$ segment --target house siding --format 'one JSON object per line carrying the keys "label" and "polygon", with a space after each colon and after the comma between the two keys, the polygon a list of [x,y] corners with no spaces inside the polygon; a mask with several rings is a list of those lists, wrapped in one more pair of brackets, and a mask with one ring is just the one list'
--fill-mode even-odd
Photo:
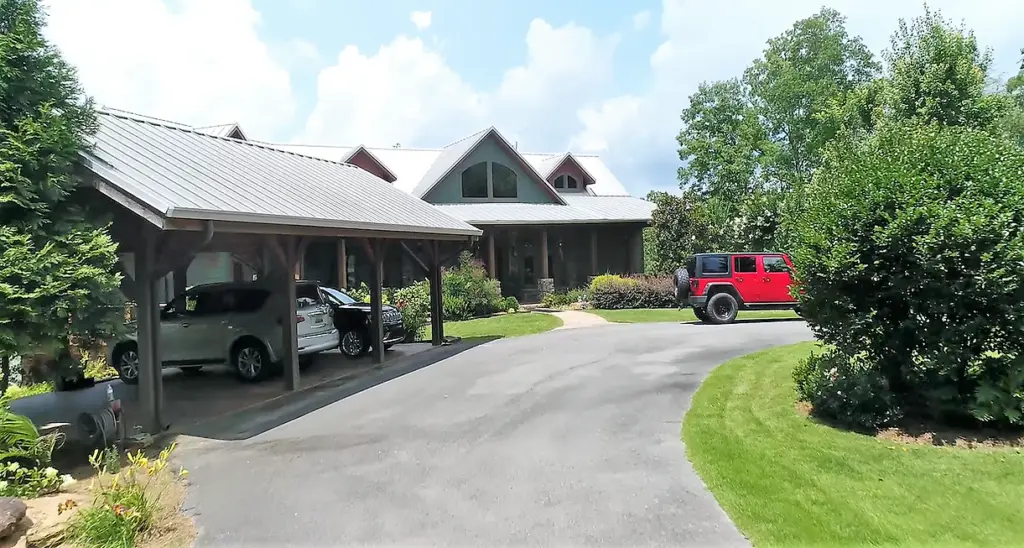
{"label": "house siding", "polygon": [[455,203],[488,201],[484,199],[466,199],[462,196],[461,173],[468,167],[480,162],[490,161],[503,164],[514,171],[517,176],[517,200],[499,199],[493,201],[507,202],[511,201],[527,203],[552,203],[556,200],[533,178],[528,175],[519,162],[510,157],[494,139],[487,139],[468,155],[451,173],[423,197],[428,203]]}
{"label": "house siding", "polygon": [[364,151],[360,150],[350,159],[349,159],[347,163],[354,165],[382,179],[387,180],[387,176],[381,166],[368,155]]}

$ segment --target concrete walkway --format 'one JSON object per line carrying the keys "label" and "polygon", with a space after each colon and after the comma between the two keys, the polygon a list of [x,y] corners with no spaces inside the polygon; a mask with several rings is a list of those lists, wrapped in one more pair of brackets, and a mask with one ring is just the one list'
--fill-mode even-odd
{"label": "concrete walkway", "polygon": [[599,316],[582,311],[569,310],[567,311],[551,312],[550,314],[559,318],[563,321],[563,325],[556,329],[569,329],[602,325],[606,325],[612,323]]}

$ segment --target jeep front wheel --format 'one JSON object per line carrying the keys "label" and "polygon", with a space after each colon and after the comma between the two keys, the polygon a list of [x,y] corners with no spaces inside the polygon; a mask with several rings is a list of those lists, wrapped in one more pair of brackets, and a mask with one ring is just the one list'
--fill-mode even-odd
{"label": "jeep front wheel", "polygon": [[714,324],[728,324],[734,322],[738,313],[738,303],[734,297],[727,293],[718,293],[710,298],[707,304],[706,313],[710,322]]}

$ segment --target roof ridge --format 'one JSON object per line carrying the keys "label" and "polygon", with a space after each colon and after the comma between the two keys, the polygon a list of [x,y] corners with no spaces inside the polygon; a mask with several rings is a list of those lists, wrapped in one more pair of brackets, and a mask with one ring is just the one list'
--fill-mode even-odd
{"label": "roof ridge", "polygon": [[177,123],[126,111],[105,108],[96,112],[100,114],[168,128],[189,133],[211,139],[215,139],[238,145],[244,145],[277,152],[339,165],[355,169],[360,169],[348,163],[329,160],[324,158],[302,154],[278,148],[269,143],[261,141],[233,139],[208,133],[191,126],[181,125],[170,125]]}
{"label": "roof ridge", "polygon": [[467,140],[478,136],[482,134],[497,129],[493,126],[490,126],[484,129],[473,133],[468,136],[459,139],[441,147],[441,150],[448,148]]}
{"label": "roof ridge", "polygon": [[132,111],[104,106],[96,110],[100,113],[105,113],[127,118],[135,119],[141,121],[154,122],[158,122],[162,124],[170,124],[184,128],[193,129],[193,126],[184,123],[152,116],[146,115]]}

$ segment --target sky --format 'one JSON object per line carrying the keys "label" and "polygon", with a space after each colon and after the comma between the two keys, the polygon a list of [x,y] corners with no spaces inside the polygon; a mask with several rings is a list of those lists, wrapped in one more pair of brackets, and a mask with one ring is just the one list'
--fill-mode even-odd
{"label": "sky", "polygon": [[[353,0],[45,0],[49,14],[47,35],[77,68],[84,88],[101,105],[198,126],[237,122],[251,139],[287,143],[420,147],[439,147],[492,125],[524,152],[558,152],[598,153],[632,193],[642,197],[650,190],[677,190],[679,114],[700,82],[735,77],[764,50],[765,41],[821,9],[822,0],[734,0],[727,2],[684,0],[583,1]],[[928,6],[973,29],[984,46],[993,48],[996,75],[1005,78],[1016,73],[1024,40],[1024,2],[1017,0],[932,0]],[[922,14],[924,3],[908,0],[838,0],[825,4],[848,16],[847,29],[880,54],[900,20]]]}

